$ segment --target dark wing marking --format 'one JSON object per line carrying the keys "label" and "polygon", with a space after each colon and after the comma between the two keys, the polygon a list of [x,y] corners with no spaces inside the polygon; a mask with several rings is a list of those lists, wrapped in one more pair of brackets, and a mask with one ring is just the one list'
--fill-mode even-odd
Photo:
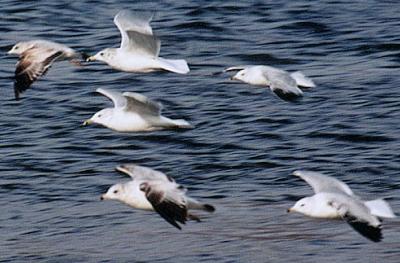
{"label": "dark wing marking", "polygon": [[29,88],[32,83],[37,80],[40,76],[45,75],[48,70],[51,66],[54,61],[64,53],[61,51],[54,52],[44,59],[43,58],[43,52],[51,52],[51,50],[39,50],[36,48],[31,48],[23,53],[20,58],[16,66],[15,75],[14,88],[15,96],[16,100],[19,100],[19,95]]}
{"label": "dark wing marking", "polygon": [[177,222],[184,224],[188,217],[188,213],[186,205],[183,203],[180,204],[171,199],[167,198],[167,193],[161,190],[156,185],[152,185],[149,183],[142,183],[140,186],[141,191],[145,192],[146,197],[153,207],[156,212],[168,222],[177,228],[181,230],[181,226]]}
{"label": "dark wing marking", "polygon": [[343,217],[344,220],[355,230],[363,236],[373,241],[374,242],[380,242],[383,238],[381,231],[381,227],[380,225],[375,227],[370,225],[368,222],[362,221],[357,218],[349,213],[346,213]]}

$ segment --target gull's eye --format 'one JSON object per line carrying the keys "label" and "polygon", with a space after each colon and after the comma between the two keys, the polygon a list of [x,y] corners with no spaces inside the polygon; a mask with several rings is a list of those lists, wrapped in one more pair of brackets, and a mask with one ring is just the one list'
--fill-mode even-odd
{"label": "gull's eye", "polygon": [[20,46],[16,46],[15,49],[18,49],[19,47]]}
{"label": "gull's eye", "polygon": [[118,190],[114,190],[113,193],[116,194],[118,193]]}
{"label": "gull's eye", "polygon": [[104,53],[102,52],[101,51],[100,56],[104,56]]}
{"label": "gull's eye", "polygon": [[300,205],[300,207],[304,207],[306,205],[304,203]]}

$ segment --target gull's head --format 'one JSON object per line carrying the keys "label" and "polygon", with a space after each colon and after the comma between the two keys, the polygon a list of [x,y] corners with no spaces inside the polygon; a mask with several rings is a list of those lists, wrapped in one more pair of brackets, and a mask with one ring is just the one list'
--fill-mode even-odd
{"label": "gull's head", "polygon": [[251,66],[253,67],[248,67],[241,70],[236,73],[231,79],[233,80],[237,80],[254,85],[266,85],[266,78],[263,73],[263,72],[260,68],[256,66]]}
{"label": "gull's head", "polygon": [[103,200],[122,200],[124,193],[124,189],[123,184],[119,183],[110,187],[105,194],[101,195],[100,199]]}
{"label": "gull's head", "polygon": [[114,48],[107,48],[100,51],[96,54],[87,58],[86,61],[101,61],[106,62],[110,60],[114,57],[116,53],[116,49]]}
{"label": "gull's head", "polygon": [[32,44],[29,42],[18,42],[6,53],[11,54],[15,54],[19,55],[21,54],[28,49],[32,47]]}
{"label": "gull's head", "polygon": [[110,121],[113,115],[113,109],[111,108],[108,108],[101,110],[96,113],[89,119],[85,121],[84,120],[83,126],[85,126],[94,123],[106,126]]}
{"label": "gull's head", "polygon": [[306,215],[311,215],[313,210],[312,201],[311,197],[304,197],[296,202],[295,205],[288,209],[287,212],[295,212],[300,213]]}

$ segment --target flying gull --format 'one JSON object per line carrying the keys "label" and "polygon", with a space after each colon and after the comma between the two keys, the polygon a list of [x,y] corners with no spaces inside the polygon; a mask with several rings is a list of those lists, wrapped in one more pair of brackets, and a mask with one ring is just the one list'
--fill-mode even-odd
{"label": "flying gull", "polygon": [[116,184],[110,187],[106,193],[101,196],[101,200],[116,200],[137,209],[155,211],[168,222],[180,230],[181,227],[178,223],[184,224],[188,219],[200,221],[199,217],[189,212],[188,210],[201,210],[214,213],[215,209],[212,205],[202,203],[186,195],[187,189],[175,182],[173,178],[153,169],[133,164],[117,165],[117,170],[130,176],[132,180],[128,182]]}
{"label": "flying gull", "polygon": [[76,64],[79,58],[86,59],[87,55],[83,53],[79,53],[65,45],[45,40],[33,40],[31,41],[19,42],[12,47],[8,54],[15,54],[19,55],[19,60],[16,65],[14,87],[15,96],[16,100],[19,100],[21,94],[30,87],[33,82],[46,73],[54,61],[64,60],[68,60]]}
{"label": "flying gull", "polygon": [[149,23],[152,20],[153,14],[149,14],[144,12],[140,13],[135,13],[125,10],[121,10],[114,18],[114,22],[118,28],[121,34],[121,44],[119,48],[107,48],[88,58],[87,61],[92,61],[96,60],[105,62],[114,69],[129,72],[149,72],[159,70],[165,70],[181,74],[185,74],[189,72],[189,68],[186,61],[182,59],[176,60],[166,59],[159,57],[160,47],[160,40],[155,36]]}
{"label": "flying gull", "polygon": [[382,241],[381,222],[379,218],[392,218],[396,217],[393,212],[388,203],[382,199],[378,199],[370,201],[363,201],[353,193],[349,186],[335,178],[324,175],[316,172],[304,171],[295,171],[293,175],[298,176],[309,184],[313,188],[315,195],[303,198],[296,202],[294,206],[288,209],[288,212],[297,212],[311,217],[318,218],[335,219],[340,218],[344,220],[355,230],[365,237],[375,242]]}
{"label": "flying gull", "polygon": [[93,115],[90,119],[86,120],[82,125],[87,125],[92,123],[96,123],[117,131],[125,132],[148,131],[170,128],[193,128],[187,121],[180,119],[176,120],[170,119],[161,115],[162,105],[159,103],[153,101],[141,94],[132,92],[119,93],[105,89],[99,88],[95,91],[111,99],[114,104],[114,108],[108,108],[101,110]]}
{"label": "flying gull", "polygon": [[302,90],[299,87],[313,88],[315,85],[313,81],[305,76],[299,71],[292,73],[283,70],[268,66],[258,65],[250,65],[248,66],[240,66],[230,67],[224,70],[225,72],[230,71],[239,71],[230,79],[234,80],[238,80],[252,85],[263,86],[267,86],[279,97],[284,100],[292,101],[300,98],[303,94]]}

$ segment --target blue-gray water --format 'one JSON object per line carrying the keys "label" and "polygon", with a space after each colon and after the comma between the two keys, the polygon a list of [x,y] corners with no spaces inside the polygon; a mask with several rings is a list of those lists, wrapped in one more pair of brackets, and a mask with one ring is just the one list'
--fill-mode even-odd
{"label": "blue-gray water", "polygon": [[[386,197],[396,212],[400,214],[400,124],[399,64],[400,60],[400,5],[395,1],[260,1],[169,1],[145,4],[134,1],[74,1],[1,1],[0,48],[3,54],[17,41],[41,38],[60,42],[90,53],[119,44],[119,34],[112,17],[121,9],[149,9],[158,11],[151,25],[162,41],[161,56],[168,58],[186,58],[192,69],[188,76],[162,72],[143,74],[116,72],[100,62],[78,68],[65,62],[55,64],[45,77],[34,83],[18,103],[13,98],[13,75],[16,58],[9,56],[0,59],[0,261],[7,262],[285,262],[398,262],[400,255],[400,225],[398,219],[383,221],[384,241],[373,243],[359,235],[343,222],[315,220],[296,214],[286,214],[286,210],[299,198],[313,193],[308,185],[290,174],[295,169],[309,169],[332,175],[348,183],[357,194],[367,199]],[[205,216],[202,223],[188,222],[182,231],[176,230],[155,213],[134,210],[117,202],[100,202],[99,197],[113,183],[129,179],[114,171],[115,165],[132,162],[162,170],[189,188],[191,195],[215,205],[217,213]],[[120,91],[137,91],[164,103],[166,116],[188,119],[196,126],[194,130],[125,134],[94,126],[84,128],[79,125],[97,110],[112,105],[107,99],[93,92],[99,87]],[[307,91],[301,101],[293,104],[280,100],[268,90],[230,81],[228,74],[212,75],[226,67],[245,64],[266,64],[291,71],[301,70],[318,84],[317,88]]]}

